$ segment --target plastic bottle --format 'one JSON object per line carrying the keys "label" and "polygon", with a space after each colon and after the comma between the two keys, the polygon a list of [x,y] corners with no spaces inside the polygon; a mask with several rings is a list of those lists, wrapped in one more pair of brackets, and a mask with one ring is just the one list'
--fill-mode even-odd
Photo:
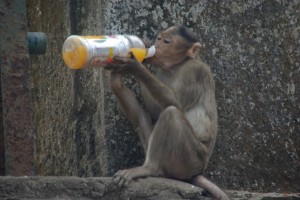
{"label": "plastic bottle", "polygon": [[151,48],[147,49],[141,39],[135,36],[131,35],[100,36],[82,36],[72,35],[66,39],[63,45],[62,52],[64,61],[66,65],[72,69],[79,69],[89,67],[102,67],[106,64],[111,62],[114,56],[128,57],[130,50],[140,62],[144,59],[153,56],[155,53],[155,48],[153,45]]}

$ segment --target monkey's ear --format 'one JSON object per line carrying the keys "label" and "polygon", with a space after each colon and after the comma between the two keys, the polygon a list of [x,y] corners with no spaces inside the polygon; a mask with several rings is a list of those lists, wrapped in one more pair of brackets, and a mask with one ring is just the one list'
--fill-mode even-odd
{"label": "monkey's ear", "polygon": [[193,44],[191,48],[187,51],[187,56],[191,58],[196,58],[198,55],[199,51],[201,47],[201,44],[198,42],[197,42]]}

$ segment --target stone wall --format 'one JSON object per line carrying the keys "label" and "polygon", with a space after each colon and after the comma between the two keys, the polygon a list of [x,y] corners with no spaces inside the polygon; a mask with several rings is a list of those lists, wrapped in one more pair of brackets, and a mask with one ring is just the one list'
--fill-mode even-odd
{"label": "stone wall", "polygon": [[[41,175],[66,175],[89,176],[101,175],[105,174],[106,168],[106,162],[104,154],[105,140],[101,138],[104,136],[103,105],[103,87],[102,72],[98,70],[72,71],[64,65],[61,54],[62,45],[67,36],[71,34],[80,34],[84,33],[84,29],[90,30],[90,34],[95,34],[98,26],[97,20],[93,20],[93,24],[88,24],[95,15],[90,15],[89,21],[84,15],[91,9],[93,14],[98,15],[97,9],[88,8],[89,3],[82,3],[79,1],[40,1],[30,0],[28,3],[29,31],[38,31],[45,32],[48,37],[48,44],[47,53],[43,56],[31,56],[33,98],[34,114],[34,121],[36,129],[36,152],[37,173]],[[85,21],[85,28],[80,24]]]}
{"label": "stone wall", "polygon": [[[299,168],[300,164],[299,157],[300,140],[297,136],[300,131],[300,102],[299,29],[300,24],[299,17],[300,4],[298,0],[248,0],[243,2],[229,1],[211,1],[179,0],[159,1],[120,0],[86,1],[76,0],[48,1],[28,0],[29,31],[40,31],[46,33],[49,41],[46,56],[31,56],[34,120],[36,131],[36,152],[37,174],[48,175],[107,176],[122,168],[137,165],[143,162],[143,153],[134,131],[117,106],[114,98],[107,85],[107,73],[101,69],[88,69],[77,71],[70,70],[62,63],[61,52],[62,43],[68,34],[133,34],[153,41],[157,32],[173,24],[184,24],[192,28],[204,46],[200,57],[211,66],[216,82],[219,119],[219,134],[216,146],[207,171],[206,176],[225,188],[231,189],[261,191],[299,191]],[[138,94],[138,87],[134,81],[127,82]]]}
{"label": "stone wall", "polygon": [[30,69],[29,65],[28,44],[26,37],[28,31],[27,26],[27,21],[26,4],[27,3],[13,0],[6,1],[0,1],[0,68],[1,83],[0,108],[1,119],[0,126],[0,174],[27,175],[34,175],[34,143],[33,138],[34,136],[31,117],[32,113],[31,100]]}
{"label": "stone wall", "polygon": [[[3,114],[2,93],[2,89],[1,80],[0,82],[0,164],[0,175],[5,175],[5,154],[4,141],[4,137],[3,120]],[[1,66],[0,68],[0,74],[1,72]]]}

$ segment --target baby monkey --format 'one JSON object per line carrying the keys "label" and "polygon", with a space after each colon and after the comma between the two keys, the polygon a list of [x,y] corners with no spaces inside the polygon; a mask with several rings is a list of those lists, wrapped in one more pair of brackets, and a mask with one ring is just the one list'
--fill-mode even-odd
{"label": "baby monkey", "polygon": [[[207,166],[215,144],[217,133],[217,111],[215,97],[215,86],[212,73],[208,65],[202,62],[198,57],[198,53],[201,45],[195,37],[192,31],[183,26],[173,26],[159,33],[155,41],[156,52],[154,57],[150,58],[150,62],[159,66],[157,74],[153,75],[145,66],[137,61],[132,54],[130,58],[115,57],[112,63],[108,65],[105,69],[110,70],[110,86],[116,97],[121,108],[129,119],[137,129],[142,144],[145,152],[145,161],[143,165],[138,167],[118,171],[115,175],[113,180],[117,185],[122,186],[126,185],[133,179],[150,176],[163,177],[189,182],[200,187],[205,189],[212,194],[214,198],[225,200],[229,199],[227,195],[219,188],[202,175]],[[146,108],[145,109],[140,105],[135,96],[129,88],[124,85],[123,78],[127,74],[131,74],[141,86],[142,94]]]}

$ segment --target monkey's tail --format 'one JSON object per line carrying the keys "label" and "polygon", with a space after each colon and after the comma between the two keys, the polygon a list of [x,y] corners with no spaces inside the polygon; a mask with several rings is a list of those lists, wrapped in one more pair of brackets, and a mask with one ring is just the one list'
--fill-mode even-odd
{"label": "monkey's tail", "polygon": [[194,178],[193,178],[191,183],[206,190],[215,198],[219,200],[229,200],[229,198],[226,193],[222,191],[219,187],[207,179],[203,176],[201,175],[199,175]]}

